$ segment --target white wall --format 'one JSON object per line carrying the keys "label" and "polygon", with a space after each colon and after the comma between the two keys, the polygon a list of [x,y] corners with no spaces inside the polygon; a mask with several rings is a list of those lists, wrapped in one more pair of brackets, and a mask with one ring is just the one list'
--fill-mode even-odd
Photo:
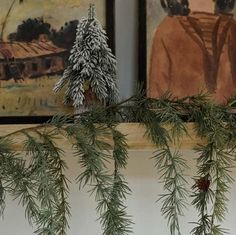
{"label": "white wall", "polygon": [[130,96],[133,92],[135,86],[136,86],[138,79],[138,66],[137,68],[138,60],[138,0],[116,0],[116,54],[118,62],[118,73],[119,83],[121,98],[126,98]]}

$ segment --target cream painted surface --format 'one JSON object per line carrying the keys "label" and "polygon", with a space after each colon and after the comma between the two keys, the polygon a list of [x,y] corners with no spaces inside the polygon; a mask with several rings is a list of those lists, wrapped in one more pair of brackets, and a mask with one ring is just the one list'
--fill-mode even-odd
{"label": "cream painted surface", "polygon": [[[94,3],[96,7],[97,14],[97,18],[105,25],[105,10],[104,8],[105,0],[89,0],[91,1],[83,0],[24,0],[25,3],[19,4],[17,0],[12,10],[7,22],[4,35],[4,39],[7,39],[7,35],[16,31],[17,27],[23,20],[27,20],[29,18],[34,18],[41,17],[47,22],[51,24],[53,29],[54,28],[58,30],[66,22],[72,20],[77,20],[87,16],[88,6],[89,8],[89,3]],[[13,0],[0,0],[0,23],[2,23]]]}
{"label": "cream painted surface", "polygon": [[[150,158],[152,155],[152,151],[130,151],[128,166],[124,173],[133,192],[131,196],[128,197],[128,210],[129,214],[133,215],[133,219],[135,223],[134,227],[134,235],[142,235],[146,234],[151,235],[169,235],[168,226],[167,228],[166,222],[160,214],[160,204],[155,203],[157,197],[162,191],[162,186],[158,181],[158,176],[153,166],[154,162]],[[96,221],[97,217],[95,210],[96,205],[93,197],[89,197],[89,195],[86,191],[90,188],[87,188],[80,192],[77,185],[74,183],[70,185],[71,189],[70,202],[72,209],[72,217],[70,221],[71,228],[68,232],[68,235],[102,235],[99,223]],[[18,206],[17,202],[12,202],[9,197],[4,220],[5,221],[0,221],[0,235],[33,235],[33,229],[29,226],[24,218],[24,210]],[[236,192],[236,186],[234,183],[230,196],[229,213],[226,220],[225,227],[230,229],[229,235],[236,235],[235,219],[236,203],[235,204]],[[70,180],[74,182],[74,180],[80,171],[78,164],[76,163],[77,159],[73,157],[71,152],[67,152],[66,156],[68,165],[70,170],[66,173]],[[189,235],[192,226],[189,222],[196,220],[196,214],[193,208],[190,206],[186,216],[181,223],[183,232],[182,235]],[[187,173],[190,186],[193,182],[191,178],[196,173],[194,158],[195,156],[192,151],[186,149],[182,151],[186,160],[191,167],[191,168]],[[236,177],[236,171],[234,171],[233,176]]]}
{"label": "cream painted surface", "polygon": [[212,13],[214,13],[215,8],[215,4],[214,1],[210,0],[197,0],[199,1],[193,0],[189,0],[189,7],[191,10],[192,11],[202,11]]}

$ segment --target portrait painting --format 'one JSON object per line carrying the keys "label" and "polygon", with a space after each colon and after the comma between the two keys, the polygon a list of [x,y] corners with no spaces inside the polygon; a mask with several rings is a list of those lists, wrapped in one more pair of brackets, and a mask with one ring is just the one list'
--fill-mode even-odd
{"label": "portrait painting", "polygon": [[[62,74],[67,64],[67,60],[71,49],[75,40],[77,26],[80,19],[88,16],[89,5],[94,3],[96,10],[96,17],[107,31],[111,29],[112,19],[109,20],[108,8],[112,5],[106,0],[52,0],[48,1],[42,0],[1,0],[0,3],[0,100],[0,117],[8,117],[51,116],[56,114],[67,113],[71,111],[71,107],[63,106],[63,99],[64,91],[58,94],[53,93],[52,89]],[[112,32],[108,32],[109,37]]]}
{"label": "portrait painting", "polygon": [[[169,92],[176,98],[180,98],[197,95],[200,93],[208,94],[213,101],[220,104],[225,104],[236,95],[236,23],[234,15],[236,5],[234,0],[140,0],[140,11],[141,23],[140,30],[141,44],[140,63],[142,80],[146,76],[147,93],[148,97],[154,98],[158,98]],[[146,61],[142,61],[144,57]]]}

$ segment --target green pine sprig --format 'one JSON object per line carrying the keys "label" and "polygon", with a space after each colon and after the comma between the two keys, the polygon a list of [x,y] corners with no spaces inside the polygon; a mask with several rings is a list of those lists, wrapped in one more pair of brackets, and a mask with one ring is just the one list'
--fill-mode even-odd
{"label": "green pine sprig", "polygon": [[31,175],[35,176],[37,188],[36,198],[39,201],[40,211],[36,221],[37,228],[36,233],[39,234],[52,234],[65,235],[68,227],[68,218],[70,215],[70,207],[67,200],[68,198],[68,181],[65,176],[64,170],[66,169],[66,162],[62,159],[63,151],[56,146],[54,142],[56,135],[53,131],[46,132],[46,131],[41,132],[37,130],[34,131],[37,136],[37,138],[25,132],[27,138],[25,142],[26,155],[32,159],[30,163]]}
{"label": "green pine sprig", "polygon": [[170,145],[176,142],[178,138],[187,132],[184,123],[181,118],[181,112],[172,101],[169,100],[170,96],[166,96],[159,100],[141,98],[139,101],[136,117],[141,123],[145,125],[147,131],[146,134],[157,147],[158,150],[154,153],[155,166],[161,175],[160,178],[163,182],[164,186],[164,192],[159,199],[162,203],[161,211],[163,215],[167,219],[171,235],[175,235],[176,234],[181,235],[179,217],[184,215],[183,212],[187,205],[187,191],[186,187],[187,183],[184,177],[184,171],[187,167],[179,152],[180,151],[171,151]]}
{"label": "green pine sprig", "polygon": [[[130,216],[127,215],[126,208],[124,202],[126,198],[131,192],[131,191],[127,183],[124,179],[124,177],[121,173],[121,170],[126,168],[127,164],[128,156],[128,147],[125,136],[113,126],[110,125],[111,132],[114,144],[113,150],[114,170],[113,176],[113,180],[110,192],[109,201],[107,205],[107,209],[101,212],[101,222],[103,226],[103,231],[104,229],[103,235],[117,235],[121,234],[124,235],[132,233],[132,228],[131,226],[133,223]],[[101,203],[98,207],[99,209],[103,207]]]}
{"label": "green pine sprig", "polygon": [[[210,188],[206,187],[203,191],[196,183],[194,187],[195,191],[193,197],[194,197],[193,204],[199,212],[200,221],[196,227],[192,231],[193,234],[208,234],[214,235],[219,234],[225,234],[227,231],[221,227],[218,223],[222,223],[225,217],[227,210],[227,204],[228,200],[227,195],[233,180],[230,175],[233,163],[232,144],[234,141],[233,136],[235,131],[232,127],[232,117],[228,110],[220,106],[218,106],[206,100],[202,100],[198,102],[198,107],[194,104],[190,104],[193,116],[196,121],[196,130],[199,136],[206,139],[207,143],[205,146],[199,146],[196,150],[199,155],[198,160],[198,178],[207,180]],[[212,204],[212,213],[206,208]],[[205,229],[203,230],[199,228],[203,227]],[[199,229],[203,231],[199,233]],[[204,214],[203,212],[203,208],[204,206]]]}

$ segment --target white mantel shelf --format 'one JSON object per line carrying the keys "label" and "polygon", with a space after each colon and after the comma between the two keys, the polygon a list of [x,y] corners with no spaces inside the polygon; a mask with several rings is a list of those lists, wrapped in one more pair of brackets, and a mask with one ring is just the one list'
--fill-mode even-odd
{"label": "white mantel shelf", "polygon": [[[118,130],[122,132],[122,133],[126,135],[128,145],[130,150],[150,150],[155,149],[155,146],[148,139],[145,135],[145,128],[139,124],[137,123],[123,123],[118,125]],[[182,137],[182,138],[178,144],[179,147],[186,149],[190,149],[194,147],[198,144],[202,144],[203,142],[204,141],[196,137],[194,130],[194,123],[187,123],[188,135]],[[36,126],[34,125],[0,125],[0,136],[3,136],[21,129]],[[71,149],[71,145],[65,137],[61,137],[56,144],[66,150]],[[14,137],[15,141],[14,149],[17,150],[21,150],[22,148],[22,136],[15,135],[17,136]]]}

